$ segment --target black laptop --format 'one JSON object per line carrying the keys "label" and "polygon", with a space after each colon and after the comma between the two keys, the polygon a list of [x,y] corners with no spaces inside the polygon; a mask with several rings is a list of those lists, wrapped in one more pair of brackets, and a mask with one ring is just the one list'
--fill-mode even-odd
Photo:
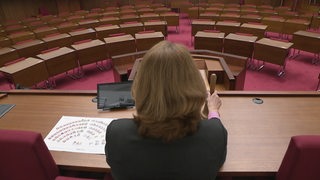
{"label": "black laptop", "polygon": [[125,81],[127,82],[107,83],[97,84],[97,108],[100,109],[105,110],[123,108],[129,108],[134,106],[135,104],[133,100],[131,95],[131,91],[132,81]]}

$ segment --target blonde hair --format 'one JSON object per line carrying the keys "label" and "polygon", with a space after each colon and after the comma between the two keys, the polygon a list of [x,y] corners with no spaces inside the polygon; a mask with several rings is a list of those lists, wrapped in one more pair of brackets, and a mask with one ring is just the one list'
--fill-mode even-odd
{"label": "blonde hair", "polygon": [[203,118],[202,113],[202,108],[206,100],[207,96],[205,85],[199,72],[189,52],[184,46],[166,41],[162,41],[150,49],[144,56],[132,86],[132,95],[135,100],[137,113],[134,118],[138,125],[138,133],[144,137],[159,138],[165,142],[169,142],[181,138],[197,131],[199,121]]}

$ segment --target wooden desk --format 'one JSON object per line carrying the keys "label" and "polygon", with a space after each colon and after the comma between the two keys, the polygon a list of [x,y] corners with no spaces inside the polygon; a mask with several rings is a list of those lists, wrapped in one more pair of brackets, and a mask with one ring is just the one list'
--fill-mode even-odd
{"label": "wooden desk", "polygon": [[252,36],[242,35],[230,33],[230,34],[227,35],[224,40],[224,53],[234,54],[236,55],[243,56],[251,59],[253,51],[254,47],[254,42],[259,38],[256,36]]}
{"label": "wooden desk", "polygon": [[282,66],[281,69],[278,74],[280,76],[284,73],[286,60],[289,54],[289,51],[293,43],[287,42],[283,42],[266,38],[263,38],[257,41],[256,42],[254,48],[254,59],[256,59],[275,64]]}
{"label": "wooden desk", "polygon": [[201,13],[199,16],[199,19],[206,19],[215,21],[219,21],[219,18],[220,14],[213,12],[203,12],[205,13]]}
{"label": "wooden desk", "polygon": [[194,19],[196,20],[192,20],[191,25],[191,36],[195,36],[198,31],[208,30],[212,30],[214,29],[215,21],[202,19],[200,20]]}
{"label": "wooden desk", "polygon": [[127,34],[129,34],[133,36],[137,33],[143,31],[144,31],[144,27],[142,23],[140,22],[131,22],[133,23],[128,23],[120,24],[120,27],[123,32]]}
{"label": "wooden desk", "polygon": [[61,34],[56,34],[47,36],[41,39],[46,43],[46,45],[48,48],[49,49],[56,47],[62,47],[67,46],[67,47],[71,46],[72,42],[71,36],[69,34],[65,33]]}
{"label": "wooden desk", "polygon": [[78,67],[78,65],[76,61],[76,55],[74,50],[70,48],[66,47],[62,47],[55,50],[41,54],[38,54],[37,57],[43,60],[44,60],[49,77],[52,77],[59,74],[67,72]]}
{"label": "wooden desk", "polygon": [[35,40],[30,40],[25,42],[13,45],[12,47],[17,50],[18,53],[20,57],[29,57],[33,56],[46,49],[47,49],[46,45],[43,40],[33,39]]}
{"label": "wooden desk", "polygon": [[231,33],[235,33],[239,31],[241,23],[237,22],[220,21],[219,21],[217,21],[215,26],[217,30],[218,30],[227,34]]}
{"label": "wooden desk", "polygon": [[18,62],[7,66],[1,67],[0,70],[9,81],[9,82],[13,84],[14,88],[17,85],[24,87],[31,87],[35,85],[40,82],[44,81],[48,79],[48,73],[44,63],[43,60],[38,59],[34,58],[28,58],[26,59]]}
{"label": "wooden desk", "polygon": [[95,28],[96,34],[97,32],[97,38],[101,40],[102,40],[107,37],[111,34],[115,34],[123,32],[122,31],[118,25],[102,25],[104,26],[99,26]]}
{"label": "wooden desk", "polygon": [[85,19],[78,22],[79,25],[79,28],[94,28],[100,25],[100,24],[99,20],[95,19]]}
{"label": "wooden desk", "polygon": [[195,36],[195,49],[205,49],[215,51],[222,52],[223,48],[223,42],[225,34],[226,33],[212,32],[198,31]]}
{"label": "wooden desk", "polygon": [[35,39],[35,34],[33,32],[29,31],[21,31],[23,32],[18,32],[8,35],[8,37],[12,42],[14,44],[18,42],[19,42],[31,39]]}
{"label": "wooden desk", "polygon": [[298,31],[293,34],[292,44],[293,42],[293,48],[309,52],[314,53],[315,57],[312,61],[312,63],[317,63],[315,62],[319,61],[320,47],[320,33],[311,32],[305,31]]}
{"label": "wooden desk", "polygon": [[135,40],[133,36],[129,34],[127,34],[125,35],[118,36],[112,37],[104,38],[105,43],[106,42],[108,50],[109,56],[110,57],[123,54],[136,52],[136,47]]}
{"label": "wooden desk", "polygon": [[71,37],[72,41],[75,42],[84,40],[89,39],[96,39],[96,33],[94,29],[90,28],[86,29],[81,29],[75,30],[71,32],[68,33],[72,36]]}
{"label": "wooden desk", "polygon": [[57,26],[58,29],[60,33],[67,33],[72,31],[78,28],[79,25],[72,22],[65,22],[67,23],[63,23]]}
{"label": "wooden desk", "polygon": [[11,61],[15,60],[19,58],[19,56],[16,50],[12,48],[8,47],[5,47],[0,49],[0,67],[4,66],[7,63]]}
{"label": "wooden desk", "polygon": [[153,13],[147,13],[145,14],[141,14],[140,17],[141,22],[146,22],[152,20],[160,20],[160,18],[159,14]]}
{"label": "wooden desk", "polygon": [[58,33],[58,29],[54,27],[50,27],[46,26],[48,27],[43,27],[36,29],[33,30],[33,31],[38,39],[40,39],[46,36],[51,34]]}
{"label": "wooden desk", "polygon": [[293,48],[294,48],[305,51],[315,53],[320,53],[320,33],[319,33],[304,31],[301,30],[301,31],[294,32],[292,41],[293,43]]}
{"label": "wooden desk", "polygon": [[241,15],[240,18],[240,22],[245,23],[251,22],[255,22],[260,23],[262,19],[263,18],[259,15],[253,14],[248,14],[244,15]]}
{"label": "wooden desk", "polygon": [[245,33],[247,33],[252,34],[256,36],[260,39],[264,37],[265,36],[266,28],[267,30],[267,25],[259,24],[247,23],[243,23],[240,27],[240,32]]}
{"label": "wooden desk", "polygon": [[[277,172],[286,150],[291,136],[303,134],[320,134],[319,123],[320,112],[318,108],[320,105],[320,96],[319,92],[263,92],[225,91],[219,93],[223,104],[220,110],[222,121],[228,131],[228,148],[226,160],[218,175],[231,176],[275,176],[276,171]],[[0,125],[0,129],[7,129],[26,130],[40,132],[44,138],[63,115],[72,116],[109,118],[131,118],[134,111],[134,109],[115,111],[101,111],[97,110],[97,105],[91,101],[96,95],[96,91],[89,92],[85,91],[77,92],[41,91],[37,93],[24,90],[17,92],[13,91],[8,93],[8,95],[0,99],[0,103],[7,104],[13,104],[17,105],[1,118]],[[74,170],[105,173],[111,170],[105,159],[105,155],[88,154],[54,151],[50,151],[54,159],[61,170]],[[253,103],[252,99],[258,97],[264,101],[263,105]],[[305,108],[301,112],[301,107]]]}
{"label": "wooden desk", "polygon": [[165,21],[147,21],[149,22],[144,22],[144,27],[146,31],[152,30],[154,31],[158,31],[162,32],[162,33],[166,38],[167,36],[167,22]]}
{"label": "wooden desk", "polygon": [[139,33],[135,34],[136,43],[137,49],[137,51],[143,51],[148,50],[153,46],[159,42],[164,40],[165,38],[162,32],[152,32],[150,33]]}
{"label": "wooden desk", "polygon": [[172,12],[168,12],[160,14],[160,17],[164,18],[162,19],[166,21],[168,26],[176,26],[176,31],[178,31],[179,21],[179,14],[177,13]]}
{"label": "wooden desk", "polygon": [[24,31],[28,30],[28,27],[24,25],[20,24],[16,24],[14,25],[10,25],[5,27],[5,31],[10,34],[11,33],[17,32],[20,31]]}
{"label": "wooden desk", "polygon": [[283,24],[285,21],[285,19],[281,17],[264,17],[261,22],[266,25],[268,26],[267,31],[275,32],[280,33],[282,33],[283,25]]}
{"label": "wooden desk", "polygon": [[100,19],[99,18],[100,24],[101,25],[109,25],[107,24],[115,25],[119,25],[120,23],[120,18],[118,17],[104,17]]}
{"label": "wooden desk", "polygon": [[133,14],[130,14],[126,15],[120,16],[120,21],[121,23],[134,22],[140,22],[140,17],[137,15]]}
{"label": "wooden desk", "polygon": [[11,42],[12,43],[10,39],[9,38],[4,36],[0,36],[0,47],[7,47],[11,46]]}
{"label": "wooden desk", "polygon": [[86,42],[85,42],[78,44],[73,44],[72,46],[76,51],[77,49],[76,53],[78,58],[79,64],[81,66],[95,62],[101,61],[107,59],[108,56],[106,44],[103,41],[96,39]]}
{"label": "wooden desk", "polygon": [[307,30],[310,24],[310,21],[305,20],[301,19],[288,19],[284,22],[282,32],[283,34],[287,34],[291,35],[297,31],[302,30],[304,31]]}
{"label": "wooden desk", "polygon": [[240,14],[228,13],[222,13],[221,15],[220,13],[219,20],[220,21],[235,21],[240,22]]}

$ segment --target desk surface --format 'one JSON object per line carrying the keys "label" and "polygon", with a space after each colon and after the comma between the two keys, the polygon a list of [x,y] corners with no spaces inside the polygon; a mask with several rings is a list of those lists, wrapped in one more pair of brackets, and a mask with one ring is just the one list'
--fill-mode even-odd
{"label": "desk surface", "polygon": [[61,34],[58,34],[47,36],[41,39],[45,42],[48,42],[57,40],[71,37],[69,34],[65,33]]}
{"label": "desk surface", "polygon": [[18,50],[30,47],[32,47],[36,45],[43,44],[44,42],[44,41],[36,39],[32,40],[29,40],[25,42],[13,45],[12,47]]}
{"label": "desk surface", "polygon": [[72,36],[83,35],[81,34],[95,33],[95,30],[91,28],[86,29],[76,30],[68,33]]}
{"label": "desk surface", "polygon": [[19,71],[23,70],[27,68],[43,62],[43,60],[38,59],[30,57],[26,59],[10,65],[0,68],[0,71],[10,74],[13,74]]}
{"label": "desk surface", "polygon": [[221,26],[231,26],[240,27],[241,23],[237,22],[233,22],[223,21],[220,21],[216,22],[216,25]]}
{"label": "desk surface", "polygon": [[43,60],[47,60],[57,57],[73,52],[74,52],[74,50],[70,48],[66,47],[62,47],[60,48],[59,48],[55,50],[45,53],[37,55],[37,57],[43,59]]}
{"label": "desk surface", "polygon": [[297,35],[309,37],[313,38],[320,39],[320,33],[311,32],[307,31],[301,31],[303,30],[299,31],[298,31],[293,34],[296,35]]}
{"label": "desk surface", "polygon": [[195,36],[195,37],[199,37],[214,38],[219,38],[223,39],[225,35],[225,33],[221,32],[212,32],[198,31]]}
{"label": "desk surface", "polygon": [[124,35],[119,36],[104,38],[104,39],[107,44],[126,41],[132,40],[130,41],[134,40],[133,36],[129,34]]}
{"label": "desk surface", "polygon": [[142,39],[157,38],[164,38],[164,34],[163,36],[162,32],[152,32],[148,33],[136,33],[135,36],[136,39]]}
{"label": "desk surface", "polygon": [[[248,92],[226,91],[218,93],[222,100],[221,114],[222,120],[229,133],[227,159],[220,171],[221,174],[232,175],[257,175],[274,176],[279,167],[289,142],[291,136],[301,134],[320,134],[320,113],[319,109],[320,103],[320,92],[303,92],[303,94],[296,92]],[[80,93],[49,91],[41,91],[42,93],[29,94],[25,90],[18,93],[12,92],[0,99],[0,103],[16,104],[16,105],[11,111],[1,118],[0,125],[0,129],[16,129],[36,131],[41,133],[44,138],[63,115],[71,116],[117,118],[132,117],[134,109],[115,111],[101,111],[97,110],[97,105],[90,100],[96,96],[96,92],[83,91]],[[110,170],[109,166],[106,164],[104,155],[100,155],[76,153],[51,151],[54,159],[61,169],[67,169],[105,172]],[[264,104],[256,104],[251,100],[256,97],[263,98]]]}
{"label": "desk surface", "polygon": [[259,24],[245,23],[244,23],[240,26],[243,28],[250,28],[257,29],[266,30],[267,29],[267,25]]}
{"label": "desk surface", "polygon": [[70,46],[73,46],[71,47],[77,50],[80,50],[93,47],[98,46],[105,44],[103,41],[96,39],[94,40],[93,40],[86,42],[78,44],[74,44]]}
{"label": "desk surface", "polygon": [[228,34],[225,38],[225,39],[234,40],[247,42],[251,42],[251,43],[255,42],[258,38],[257,36],[252,36],[242,35],[232,33]]}
{"label": "desk surface", "polygon": [[261,44],[269,46],[271,46],[284,49],[288,49],[294,44],[290,42],[284,42],[270,39],[266,38],[263,38],[255,42],[258,44]]}

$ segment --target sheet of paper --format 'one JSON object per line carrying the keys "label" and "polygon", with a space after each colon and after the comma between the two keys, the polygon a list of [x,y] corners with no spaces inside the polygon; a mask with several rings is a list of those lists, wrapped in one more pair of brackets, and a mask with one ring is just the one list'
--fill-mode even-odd
{"label": "sheet of paper", "polygon": [[105,154],[104,149],[106,141],[105,140],[106,129],[110,122],[115,119],[109,118],[101,118],[85,117],[63,116],[53,128],[44,140],[50,151],[51,150],[60,151],[75,152],[86,153],[101,154]]}

